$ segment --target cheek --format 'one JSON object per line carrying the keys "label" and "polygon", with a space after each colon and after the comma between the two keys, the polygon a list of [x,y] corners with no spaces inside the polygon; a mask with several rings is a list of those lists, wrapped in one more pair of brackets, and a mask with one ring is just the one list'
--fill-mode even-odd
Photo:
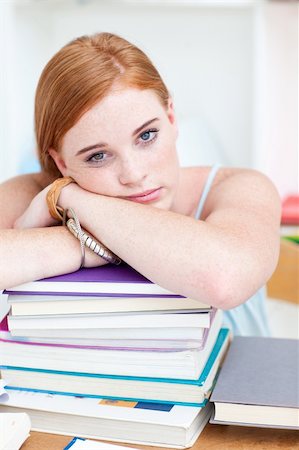
{"label": "cheek", "polygon": [[73,177],[80,187],[90,192],[98,194],[111,196],[116,195],[115,181],[113,175],[107,171],[98,169],[89,169],[83,172],[83,171],[76,173]]}
{"label": "cheek", "polygon": [[160,171],[162,169],[168,172],[170,177],[173,175],[175,176],[179,168],[179,164],[178,157],[175,146],[174,147],[173,142],[172,142],[165,146],[162,152],[161,150],[161,155],[159,163],[160,167]]}

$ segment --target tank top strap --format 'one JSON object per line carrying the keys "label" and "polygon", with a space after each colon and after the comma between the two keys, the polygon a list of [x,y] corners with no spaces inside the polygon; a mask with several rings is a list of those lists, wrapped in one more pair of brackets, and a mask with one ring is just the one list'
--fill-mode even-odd
{"label": "tank top strap", "polygon": [[204,186],[202,194],[196,211],[195,217],[198,221],[200,219],[204,206],[205,202],[210,190],[216,175],[218,171],[221,166],[220,164],[217,164],[213,165],[210,171]]}

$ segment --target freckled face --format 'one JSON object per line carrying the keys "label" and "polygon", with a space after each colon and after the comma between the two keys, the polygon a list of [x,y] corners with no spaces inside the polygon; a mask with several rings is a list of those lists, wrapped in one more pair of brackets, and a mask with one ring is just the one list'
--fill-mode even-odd
{"label": "freckled face", "polygon": [[104,195],[123,198],[145,204],[149,204],[164,209],[170,209],[173,203],[178,182],[179,168],[175,145],[177,130],[172,105],[166,110],[161,104],[155,93],[150,90],[141,90],[129,88],[114,91],[85,113],[75,125],[64,136],[60,153],[50,150],[52,156],[63,175],[72,176],[82,188],[92,192]]}

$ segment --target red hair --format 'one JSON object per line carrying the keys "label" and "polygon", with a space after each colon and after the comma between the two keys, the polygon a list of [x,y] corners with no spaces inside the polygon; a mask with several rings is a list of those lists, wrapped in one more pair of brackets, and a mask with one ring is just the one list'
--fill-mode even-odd
{"label": "red hair", "polygon": [[52,176],[60,177],[60,173],[48,151],[51,148],[60,151],[62,140],[67,131],[77,122],[84,113],[108,94],[113,85],[117,82],[127,87],[134,87],[142,90],[149,89],[155,91],[163,106],[168,107],[169,93],[160,75],[148,57],[138,48],[121,37],[108,33],[101,33],[90,36],[82,36],[72,41],[55,54],[43,70],[37,87],[35,101],[35,129],[38,152],[42,169]]}

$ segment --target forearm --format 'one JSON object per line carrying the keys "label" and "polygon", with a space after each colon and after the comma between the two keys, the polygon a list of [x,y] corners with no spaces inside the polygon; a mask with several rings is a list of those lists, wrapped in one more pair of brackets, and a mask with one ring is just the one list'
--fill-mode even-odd
{"label": "forearm", "polygon": [[[225,307],[231,286],[242,288],[244,299],[252,294],[258,287],[258,280],[243,285],[247,274],[240,269],[240,240],[219,227],[178,214],[150,207],[119,199],[92,194],[73,185],[70,189],[65,189],[60,198],[60,204],[63,208],[72,207],[78,215],[82,226],[95,236],[122,259],[151,280],[174,292],[211,303],[212,305]],[[233,272],[230,268],[237,268],[239,272],[239,279],[233,280]],[[246,250],[243,250],[243,260],[246,267]],[[233,299],[238,303],[239,299]]]}
{"label": "forearm", "polygon": [[81,259],[80,246],[79,242],[63,227],[51,227],[47,228],[39,228],[19,230],[9,229],[0,230],[0,247],[1,251],[0,260],[0,289],[8,288],[25,282],[62,274],[74,271],[79,268]]}

